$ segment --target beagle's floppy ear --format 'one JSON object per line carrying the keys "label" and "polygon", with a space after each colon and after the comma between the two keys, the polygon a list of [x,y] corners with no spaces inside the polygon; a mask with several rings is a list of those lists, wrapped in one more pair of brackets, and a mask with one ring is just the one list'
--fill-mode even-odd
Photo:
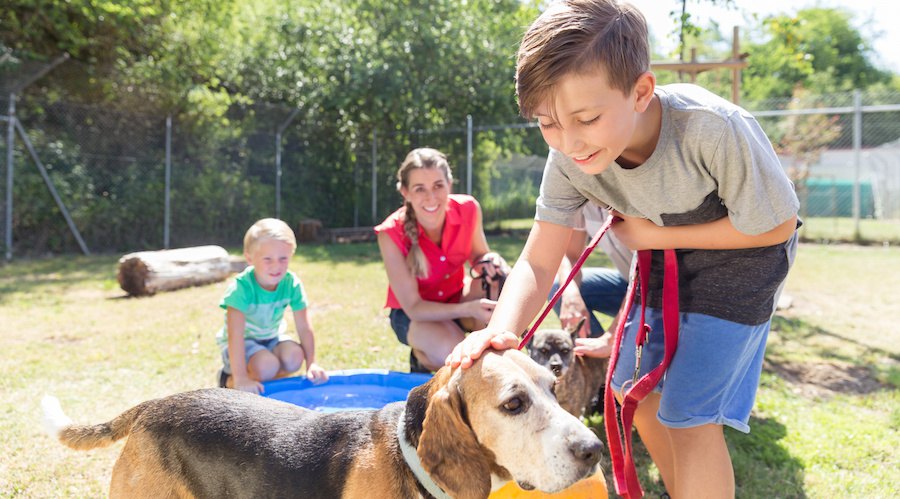
{"label": "beagle's floppy ear", "polygon": [[462,499],[487,497],[490,493],[491,481],[489,470],[491,465],[479,444],[473,431],[464,419],[462,398],[455,383],[449,383],[433,393],[427,409],[417,451],[424,468],[440,487],[451,496]]}

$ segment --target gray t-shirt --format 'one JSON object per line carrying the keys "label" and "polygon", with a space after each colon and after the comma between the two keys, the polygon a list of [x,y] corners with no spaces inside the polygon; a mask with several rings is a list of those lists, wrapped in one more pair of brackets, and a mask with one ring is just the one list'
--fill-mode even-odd
{"label": "gray t-shirt", "polygon": [[[599,175],[584,174],[565,154],[551,149],[545,169],[535,219],[572,227],[577,226],[580,208],[586,201],[616,209],[626,215],[646,218],[661,226],[689,225],[711,222],[727,216],[738,230],[754,236],[771,230],[798,213],[799,201],[767,137],[753,116],[743,109],[695,85],[675,84],[656,88],[662,109],[661,129],[656,149],[643,165],[628,170],[615,162]],[[733,250],[678,249],[681,311],[706,314],[743,324],[759,324],[768,321],[774,309],[774,295],[787,274],[796,245],[796,234],[788,242],[770,247]],[[649,293],[651,306],[661,307],[662,251],[654,251]]]}

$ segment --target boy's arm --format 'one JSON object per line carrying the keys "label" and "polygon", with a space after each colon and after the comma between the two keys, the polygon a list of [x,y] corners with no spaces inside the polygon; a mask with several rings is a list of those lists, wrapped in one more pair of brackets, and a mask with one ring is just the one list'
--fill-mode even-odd
{"label": "boy's arm", "polygon": [[304,358],[307,367],[306,372],[308,378],[314,381],[325,381],[328,377],[324,370],[316,364],[314,333],[308,317],[307,308],[299,310],[294,310],[293,314],[295,326],[304,354]]}
{"label": "boy's arm", "polygon": [[422,321],[432,321],[449,320],[459,318],[472,317],[481,322],[487,322],[490,316],[490,311],[495,306],[495,302],[485,299],[456,303],[439,303],[422,299],[419,293],[417,280],[412,274],[407,266],[405,257],[397,246],[386,233],[382,232],[376,235],[390,285],[402,308],[410,319]]}
{"label": "boy's arm", "polygon": [[228,352],[232,373],[232,378],[235,389],[257,393],[262,393],[262,386],[258,381],[250,379],[247,367],[244,340],[244,336],[246,325],[246,319],[244,314],[240,311],[232,307],[228,307],[226,311],[226,322],[228,337]]}
{"label": "boy's arm", "polygon": [[518,339],[544,304],[565,249],[558,241],[568,241],[572,232],[572,228],[546,222],[536,221],[520,256],[507,279],[503,292],[488,325],[485,329],[471,333],[455,347],[447,359],[447,364],[468,368],[488,346],[498,349],[515,348],[518,344]]}
{"label": "boy's arm", "polygon": [[787,241],[796,229],[797,217],[796,215],[769,231],[755,235],[746,234],[735,228],[728,216],[715,221],[702,224],[660,227],[648,219],[626,216],[614,211],[614,215],[623,218],[611,226],[616,236],[632,250],[655,249],[737,249],[772,246]]}

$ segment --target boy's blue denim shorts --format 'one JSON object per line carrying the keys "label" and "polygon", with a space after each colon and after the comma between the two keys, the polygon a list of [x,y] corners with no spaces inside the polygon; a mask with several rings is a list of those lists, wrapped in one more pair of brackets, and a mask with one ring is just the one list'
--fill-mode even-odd
{"label": "boy's blue denim shorts", "polygon": [[[681,313],[679,336],[676,352],[668,369],[654,391],[661,394],[660,406],[657,418],[663,425],[673,428],[686,428],[709,424],[726,425],[745,433],[749,433],[749,415],[754,404],[771,320],[759,325],[744,325],[702,314],[692,313]],[[631,309],[611,386],[617,393],[621,392],[622,385],[633,378],[635,363],[635,337],[639,320],[640,307],[637,302]],[[664,355],[664,339],[661,310],[647,308],[647,323],[651,328],[650,336],[643,349],[640,372],[641,377],[659,364]]]}
{"label": "boy's blue denim shorts", "polygon": [[[290,335],[286,334],[280,334],[270,339],[262,340],[257,340],[246,338],[244,339],[245,355],[245,360],[248,364],[250,359],[256,353],[263,350],[273,351],[278,344],[284,341],[294,341]],[[231,374],[231,370],[227,344],[222,350],[222,357],[224,365],[223,370],[226,374]]]}

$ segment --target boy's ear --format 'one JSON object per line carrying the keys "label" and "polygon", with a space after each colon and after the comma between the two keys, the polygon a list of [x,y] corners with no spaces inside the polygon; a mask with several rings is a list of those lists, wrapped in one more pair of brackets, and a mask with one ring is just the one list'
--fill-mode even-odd
{"label": "boy's ear", "polygon": [[654,95],[655,85],[656,82],[654,73],[650,71],[646,71],[639,76],[637,80],[633,91],[636,99],[635,104],[635,110],[638,112],[644,112],[648,107]]}

